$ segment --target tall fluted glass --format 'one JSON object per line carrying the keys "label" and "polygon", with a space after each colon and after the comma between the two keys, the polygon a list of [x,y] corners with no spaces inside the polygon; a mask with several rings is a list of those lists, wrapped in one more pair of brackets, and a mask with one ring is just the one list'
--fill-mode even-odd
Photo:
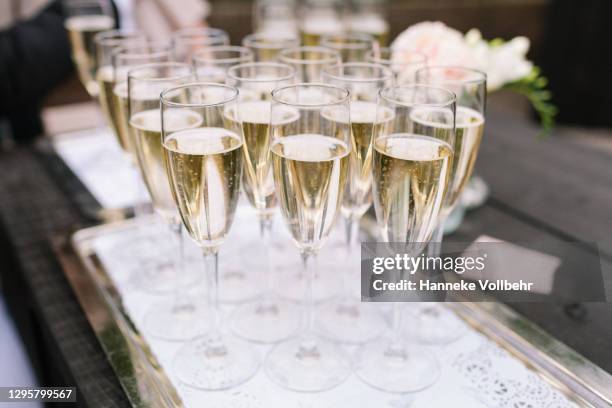
{"label": "tall fluted glass", "polygon": [[[268,374],[272,380],[289,389],[301,391],[320,391],[332,388],[344,381],[350,372],[350,365],[347,355],[333,343],[322,339],[315,334],[312,285],[317,268],[316,263],[317,255],[329,235],[340,209],[348,172],[351,143],[350,121],[336,121],[336,117],[349,118],[349,90],[330,85],[316,84],[298,84],[276,89],[272,94],[272,110],[271,117],[272,139],[271,150],[275,185],[284,221],[301,255],[307,287],[304,305],[305,315],[303,332],[298,338],[279,343],[268,354],[265,365]],[[274,121],[275,117],[295,117],[297,111],[298,120],[284,121]]]}
{"label": "tall fluted glass", "polygon": [[[401,245],[403,252],[411,256],[419,256],[426,246],[438,222],[438,216],[443,206],[446,190],[449,183],[454,149],[455,95],[445,89],[422,85],[386,87],[379,92],[377,116],[382,120],[389,111],[393,112],[393,119],[386,130],[376,135],[373,144],[373,198],[377,221],[382,241],[391,251]],[[392,332],[386,338],[370,342],[359,349],[355,363],[355,372],[365,382],[377,388],[391,392],[415,392],[431,386],[438,378],[440,371],[435,357],[425,352],[410,348],[401,335],[401,303],[395,302],[393,306]],[[437,128],[420,128],[416,126],[415,117],[425,118],[429,123],[440,124]]]}
{"label": "tall fluted glass", "polygon": [[[174,373],[181,382],[193,387],[209,390],[220,390],[230,388],[243,383],[255,374],[260,363],[253,348],[247,343],[226,335],[223,331],[218,298],[218,253],[231,227],[239,199],[243,158],[243,137],[239,124],[226,120],[227,111],[237,108],[239,91],[234,87],[211,83],[191,83],[164,91],[161,95],[163,150],[171,190],[185,228],[196,244],[201,248],[209,280],[208,295],[212,327],[206,335],[183,345],[174,359]],[[197,125],[178,126],[174,119],[178,117],[197,117]]]}

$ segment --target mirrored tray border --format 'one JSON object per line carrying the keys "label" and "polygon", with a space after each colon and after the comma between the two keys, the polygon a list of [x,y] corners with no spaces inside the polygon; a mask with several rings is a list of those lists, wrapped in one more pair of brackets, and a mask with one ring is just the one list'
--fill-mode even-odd
{"label": "mirrored tray border", "polygon": [[[54,246],[67,277],[87,317],[132,405],[136,407],[184,406],[178,394],[166,375],[141,334],[133,324],[124,309],[120,296],[93,250],[92,242],[99,234],[131,227],[134,219],[82,229],[69,238],[55,239]],[[503,304],[492,301],[488,302],[465,302],[449,303],[453,310],[471,326],[507,350],[559,390],[581,406],[594,407],[612,406],[612,376],[559,341],[552,337],[530,321]]]}

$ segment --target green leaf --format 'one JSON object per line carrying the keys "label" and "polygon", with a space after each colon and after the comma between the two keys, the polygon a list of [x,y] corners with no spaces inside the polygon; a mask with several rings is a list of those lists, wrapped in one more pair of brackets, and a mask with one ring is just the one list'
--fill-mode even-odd
{"label": "green leaf", "polygon": [[542,138],[547,136],[555,125],[555,119],[558,109],[551,102],[552,95],[550,91],[546,89],[548,82],[547,78],[541,75],[540,69],[535,65],[529,74],[525,77],[521,79],[504,85],[501,89],[512,91],[525,96],[530,102],[532,106],[537,113],[540,119],[541,127],[538,137]]}

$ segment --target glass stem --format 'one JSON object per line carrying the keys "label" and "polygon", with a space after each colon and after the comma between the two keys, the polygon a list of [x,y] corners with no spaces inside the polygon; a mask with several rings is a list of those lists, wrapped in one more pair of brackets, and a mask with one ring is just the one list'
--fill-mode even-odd
{"label": "glass stem", "polygon": [[264,216],[260,216],[260,235],[263,246],[263,251],[262,256],[264,276],[264,295],[269,296],[273,291],[272,267],[271,256],[271,250],[270,250],[273,221],[272,217]]}
{"label": "glass stem", "polygon": [[309,251],[302,251],[301,254],[306,282],[306,289],[304,305],[305,309],[304,319],[305,317],[304,336],[306,338],[311,337],[314,329],[314,311],[313,288],[316,270],[316,265],[317,257],[316,253]]}
{"label": "glass stem", "polygon": [[182,233],[182,222],[176,220],[172,220],[169,225],[172,234],[176,240],[177,246],[176,256],[174,260],[174,289],[173,310],[177,312],[182,310],[191,306],[191,303],[187,291],[182,294],[181,287],[181,278],[184,278],[185,272],[185,250],[184,239]]}
{"label": "glass stem", "polygon": [[444,235],[444,228],[446,217],[443,217],[438,224],[438,225],[434,231],[431,239],[427,247],[427,255],[430,257],[436,257],[440,256],[441,252],[441,247]]}
{"label": "glass stem", "polygon": [[260,234],[263,246],[262,261],[263,259],[263,279],[264,289],[263,294],[257,308],[257,313],[265,314],[266,313],[275,313],[278,311],[274,302],[273,277],[273,269],[270,244],[271,246],[271,241],[273,221],[273,217],[268,215],[262,215],[260,218]]}
{"label": "glass stem", "polygon": [[[402,346],[401,337],[402,310],[401,306],[401,302],[393,302],[391,329],[392,329],[391,336],[391,340],[385,354],[387,357],[394,358],[405,358],[407,355],[405,347]],[[395,276],[397,283],[401,278],[400,271],[395,271],[396,276]]]}
{"label": "glass stem", "polygon": [[216,249],[206,248],[203,250],[208,284],[208,299],[209,309],[213,318],[211,336],[214,339],[220,340],[221,336],[220,319],[218,285],[219,281],[218,264],[218,253]]}
{"label": "glass stem", "polygon": [[146,193],[143,183],[141,181],[141,176],[140,171],[137,165],[132,161],[135,159],[128,154],[126,154],[127,159],[130,160],[130,167],[133,174],[133,180],[136,186],[136,200],[133,207],[134,211],[134,217],[138,218],[146,215],[146,209],[145,211],[147,191]]}
{"label": "glass stem", "polygon": [[359,218],[348,217],[345,219],[346,241],[347,245],[346,266],[343,276],[343,285],[341,303],[346,304],[350,304],[352,299],[351,293],[352,281],[352,267],[353,263],[352,257],[358,253],[359,239]]}

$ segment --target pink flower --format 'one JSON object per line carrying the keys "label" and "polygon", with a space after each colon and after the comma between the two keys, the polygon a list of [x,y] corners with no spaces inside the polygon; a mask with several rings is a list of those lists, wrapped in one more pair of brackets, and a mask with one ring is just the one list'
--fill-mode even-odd
{"label": "pink flower", "polygon": [[398,36],[391,45],[392,49],[415,52],[419,52],[427,56],[429,65],[457,65],[473,67],[472,54],[471,49],[466,43],[463,34],[458,31],[447,26],[441,22],[421,22],[410,27]]}
{"label": "pink flower", "polygon": [[473,29],[464,35],[458,31],[447,26],[441,22],[423,22],[411,26],[398,36],[391,46],[394,51],[402,50],[402,52],[394,52],[392,59],[399,62],[411,52],[419,52],[426,55],[430,66],[441,65],[448,65],[461,66],[481,70],[487,74],[487,84],[489,91],[500,89],[504,84],[525,78],[531,71],[534,64],[525,58],[529,48],[529,40],[524,37],[517,37],[507,42],[497,42],[489,43],[483,39],[479,30]]}

